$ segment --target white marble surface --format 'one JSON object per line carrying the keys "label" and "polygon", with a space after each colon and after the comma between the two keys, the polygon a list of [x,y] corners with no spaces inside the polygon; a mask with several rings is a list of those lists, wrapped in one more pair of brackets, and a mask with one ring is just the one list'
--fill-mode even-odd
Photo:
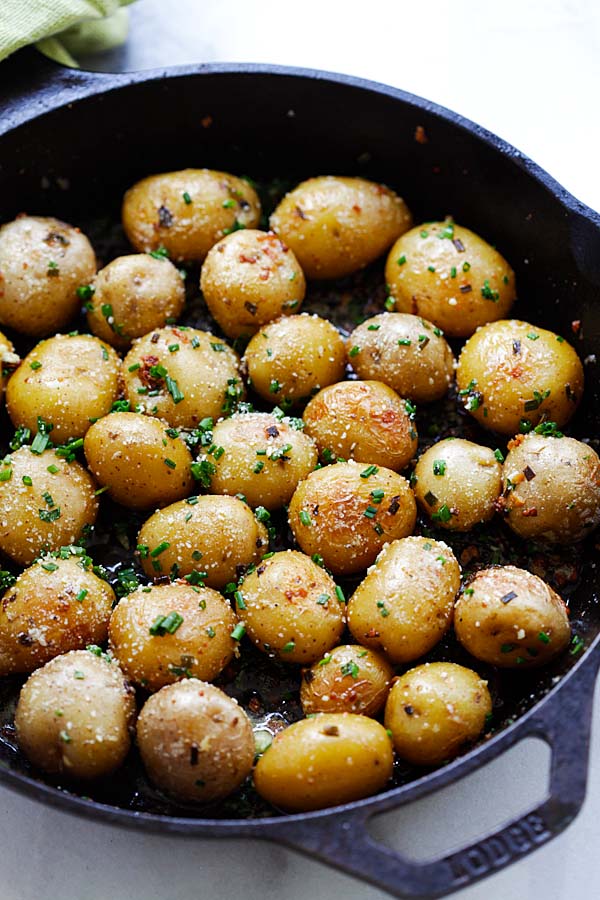
{"label": "white marble surface", "polygon": [[[426,3],[303,0],[302,4],[245,0],[144,0],[132,10],[132,32],[129,47],[95,66],[136,68],[209,60],[276,62],[342,71],[384,81],[442,103],[490,128],[530,155],[583,201],[600,210],[598,87],[600,83],[600,5],[594,0],[506,0],[501,5],[472,0],[430,0]],[[189,900],[193,898],[263,900],[342,897],[347,900],[382,900],[386,895],[284,849],[256,842],[209,842],[136,833],[70,817],[0,788],[0,898],[6,900]],[[394,844],[420,857],[429,849],[450,849],[461,835],[473,838],[543,796],[548,754],[543,744],[531,741],[455,787],[389,817],[384,826]],[[518,896],[520,900],[586,900],[597,896],[597,849],[600,836],[600,696],[597,691],[589,793],[581,815],[563,835],[510,868],[454,896],[459,900],[492,900]]]}

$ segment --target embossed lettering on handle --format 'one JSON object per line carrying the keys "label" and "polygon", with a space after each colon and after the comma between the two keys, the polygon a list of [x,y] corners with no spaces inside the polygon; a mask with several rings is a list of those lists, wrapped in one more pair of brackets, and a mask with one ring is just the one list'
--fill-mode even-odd
{"label": "embossed lettering on handle", "polygon": [[453,876],[453,887],[457,888],[465,883],[481,877],[512,862],[518,857],[526,854],[552,837],[552,833],[540,813],[530,813],[498,834],[482,841],[476,846],[457,853],[449,859]]}

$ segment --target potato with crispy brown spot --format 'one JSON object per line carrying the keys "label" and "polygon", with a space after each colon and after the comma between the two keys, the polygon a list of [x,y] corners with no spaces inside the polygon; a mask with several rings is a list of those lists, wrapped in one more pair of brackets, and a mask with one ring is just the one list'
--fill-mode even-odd
{"label": "potato with crispy brown spot", "polygon": [[571,636],[567,607],[557,593],[539,577],[525,570],[510,565],[493,567],[478,571],[469,582],[458,599],[455,610],[455,630],[457,638],[472,655],[488,663],[505,668],[529,668],[544,665],[566,648]]}
{"label": "potato with crispy brown spot", "polygon": [[375,464],[399,471],[405,468],[416,452],[418,440],[412,405],[401,398],[385,384],[375,381],[343,381],[322,389],[308,404],[303,415],[306,433],[316,440],[321,459],[328,463],[337,457]]}
{"label": "potato with crispy brown spot", "polygon": [[312,473],[298,485],[289,505],[289,524],[301,549],[310,556],[317,554],[321,556],[326,567],[337,575],[353,574],[366,568],[374,562],[377,555],[386,543],[406,536],[412,532],[416,518],[416,506],[413,494],[406,479],[389,469],[350,461],[324,467]]}
{"label": "potato with crispy brown spot", "polygon": [[384,706],[393,678],[393,670],[388,661],[381,655],[359,645],[343,645],[333,649],[311,667],[303,671],[300,692],[301,703],[305,714],[350,712],[375,717]]}
{"label": "potato with crispy brown spot", "polygon": [[156,251],[164,247],[172,259],[179,260],[202,261],[215,243],[237,228],[253,228],[259,223],[261,208],[255,189],[246,181],[228,173],[206,169],[185,169],[149,176],[138,182],[125,193],[122,209],[123,227],[129,240],[136,250],[145,252]]}
{"label": "potato with crispy brown spot", "polygon": [[391,731],[394,748],[400,757],[414,765],[425,766],[438,765],[456,756],[464,745],[477,739],[484,730],[487,717],[491,714],[492,704],[487,684],[475,671],[453,663],[438,662],[421,665],[410,670],[396,680],[388,697],[385,713],[385,726]]}
{"label": "potato with crispy brown spot", "polygon": [[15,716],[17,739],[23,752],[33,765],[50,774],[73,779],[93,779],[109,775],[122,765],[131,745],[130,733],[135,719],[135,698],[117,664],[86,650],[71,651],[52,660],[31,675],[21,690]]}
{"label": "potato with crispy brown spot", "polygon": [[139,716],[137,726],[137,741],[144,765],[150,779],[157,787],[181,801],[203,803],[224,798],[238,788],[250,773],[255,755],[255,742],[251,724],[246,714],[236,701],[214,686],[192,678],[165,687],[148,699]]}
{"label": "potato with crispy brown spot", "polygon": [[136,413],[126,412],[116,412],[102,418],[89,429],[84,442],[84,450],[90,471],[115,501],[128,508],[143,509],[165,506],[191,493],[195,485],[190,469],[192,456],[180,437],[171,437],[165,425],[157,419]]}
{"label": "potato with crispy brown spot", "polygon": [[285,196],[270,217],[270,226],[295,252],[307,277],[311,279],[324,279],[339,278],[352,273],[378,258],[412,224],[412,217],[404,201],[386,186],[358,177],[324,176],[306,180]]}

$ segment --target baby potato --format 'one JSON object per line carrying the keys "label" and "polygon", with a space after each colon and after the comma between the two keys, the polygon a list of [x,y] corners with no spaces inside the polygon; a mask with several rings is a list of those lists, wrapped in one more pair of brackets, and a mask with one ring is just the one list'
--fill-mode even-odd
{"label": "baby potato", "polygon": [[412,404],[408,404],[386,385],[376,381],[342,381],[322,389],[308,404],[303,415],[306,433],[315,439],[322,459],[329,463],[336,457],[374,464],[396,470],[402,470],[416,453],[418,439]]}
{"label": "baby potato", "polygon": [[117,348],[128,348],[132,340],[166,325],[168,319],[176,319],[182,312],[185,301],[185,289],[183,280],[178,270],[168,259],[152,257],[148,254],[133,254],[116,258],[98,272],[93,282],[93,294],[86,304],[88,325],[93,334]]}
{"label": "baby potato", "polygon": [[403,664],[418,659],[435,646],[450,627],[455,598],[460,586],[460,567],[451,549],[443,542],[416,536],[412,536],[388,544],[379,555],[376,561],[350,599],[347,611],[348,626],[353,636],[359,643],[376,650],[382,650],[394,664]]}
{"label": "baby potato", "polygon": [[313,472],[297,486],[289,506],[289,524],[301,549],[310,556],[317,554],[321,556],[325,566],[336,575],[347,575],[359,572],[372,564],[385,543],[410,535],[414,527],[416,518],[416,506],[413,494],[406,479],[389,469],[350,461],[325,467]]}
{"label": "baby potato", "polygon": [[137,724],[137,740],[143,763],[150,779],[157,787],[182,802],[205,803],[223,798],[238,788],[250,773],[255,755],[255,742],[251,724],[246,714],[236,701],[214,686],[192,678],[165,687],[148,699],[139,716]]}
{"label": "baby potato", "polygon": [[179,437],[171,438],[165,425],[157,419],[136,413],[126,412],[116,412],[104,417],[90,427],[84,441],[84,450],[88,466],[98,481],[115,501],[128,508],[143,509],[165,506],[191,493],[195,484],[190,469],[192,457],[184,442]]}
{"label": "baby potato", "polygon": [[356,177],[323,176],[306,180],[285,196],[270,217],[270,226],[295,252],[306,276],[311,279],[330,279],[342,277],[362,268],[379,257],[393,242],[411,226],[412,217],[404,201],[386,186]]}
{"label": "baby potato", "polygon": [[289,501],[298,483],[314,469],[318,459],[316,447],[312,439],[271,414],[263,413],[241,413],[219,422],[213,428],[213,442],[216,448],[212,453],[204,452],[199,458],[201,484],[215,494],[243,495],[251,507],[263,506],[270,510],[280,508]]}
{"label": "baby potato", "polygon": [[508,565],[481,570],[474,575],[458,599],[455,610],[455,630],[457,638],[467,651],[480,660],[504,668],[518,667],[527,668],[538,667],[547,663],[566,648],[571,636],[567,607],[557,593],[539,577],[523,569]]}
{"label": "baby potato", "polygon": [[239,359],[236,353],[220,339],[207,332],[185,327],[174,326],[158,329],[135,341],[123,363],[125,395],[133,408],[165,420],[172,427],[195,428],[201,420],[208,417],[217,418],[237,401],[245,396],[244,386],[239,376]]}
{"label": "baby potato", "polygon": [[581,540],[600,524],[600,460],[597,454],[589,445],[569,437],[553,437],[533,433],[526,436],[519,435],[509,443],[509,450],[503,468],[503,492],[502,504],[507,523],[514,532],[525,539],[541,539],[551,543],[566,544]]}
{"label": "baby potato", "polygon": [[44,421],[53,425],[51,439],[56,444],[84,437],[93,420],[106,415],[117,398],[119,389],[120,360],[113,348],[94,337],[87,335],[57,335],[39,343],[26,357],[8,382],[6,397],[7,409],[15,427],[28,427],[34,434],[38,429],[38,416],[43,416]]}
{"label": "baby potato", "polygon": [[383,313],[366,320],[354,329],[346,343],[348,360],[360,379],[383,382],[399,394],[417,403],[429,403],[440,399],[445,396],[454,377],[454,359],[451,350],[440,329],[419,317],[402,313]]}
{"label": "baby potato", "polygon": [[[144,548],[140,562],[149,578],[155,577],[158,571],[166,573],[174,572],[183,577],[193,572],[203,572],[202,579],[208,586],[219,590],[239,578],[240,571],[259,561],[268,548],[269,541],[266,526],[257,520],[248,505],[237,497],[209,495],[191,497],[156,512],[144,523],[138,535],[137,545]],[[167,544],[159,556],[152,556],[150,551]]]}
{"label": "baby potato", "polygon": [[393,669],[384,657],[359,645],[343,645],[333,649],[310,668],[303,671],[300,696],[304,714],[349,712],[370,716],[376,716],[384,706],[393,678]]}
{"label": "baby potato", "polygon": [[75,316],[79,307],[77,288],[91,280],[96,270],[96,259],[89,241],[78,229],[54,218],[23,215],[0,227],[0,324],[10,327],[21,333],[37,337],[58,332]]}
{"label": "baby potato", "polygon": [[121,766],[130,748],[130,733],[135,719],[135,699],[118,666],[107,658],[86,650],[76,650],[55,658],[30,676],[21,691],[15,715],[17,738],[22,751],[33,765],[49,774],[87,780],[109,775]]}
{"label": "baby potato", "polygon": [[230,338],[254,334],[264,323],[299,310],[304,298],[306,286],[304,275],[294,254],[276,234],[250,229],[235,232],[223,238],[210,250],[202,267],[200,285],[208,309],[223,331]]}
{"label": "baby potato", "polygon": [[502,468],[492,449],[463,439],[448,438],[433,445],[425,451],[419,459],[414,471],[413,488],[418,504],[437,526],[448,530],[465,532],[479,524],[489,521],[493,516],[502,490],[501,479]]}
{"label": "baby potato", "polygon": [[492,704],[486,681],[482,680],[476,672],[457,664],[446,662],[435,662],[418,666],[408,671],[396,680],[389,694],[385,711],[385,727],[391,731],[394,748],[400,757],[414,765],[431,766],[438,765],[458,755],[464,744],[476,740],[484,730],[487,716],[491,714]]}
{"label": "baby potato", "polygon": [[291,812],[303,812],[355,801],[373,794],[384,788],[392,775],[393,757],[391,742],[383,726],[369,717],[348,713],[321,714],[296,722],[277,734],[268,750],[258,759],[253,778],[256,791],[271,804]]}
{"label": "baby potato", "polygon": [[413,228],[398,239],[390,251],[386,264],[385,277],[397,311],[422,316],[444,330],[450,337],[469,337],[479,326],[506,317],[516,297],[514,272],[500,253],[475,233],[450,220],[428,223]]}
{"label": "baby potato", "polygon": [[0,550],[17,563],[24,566],[31,564],[41,553],[55,550],[75,543],[95,522],[98,510],[98,501],[93,480],[84,467],[75,461],[69,462],[50,448],[36,453],[28,447],[22,447],[4,458],[0,470]]}
{"label": "baby potato", "polygon": [[71,557],[66,558],[46,556],[24,571],[4,594],[0,606],[0,675],[32,671],[57,656],[70,650],[83,649],[89,644],[100,644],[106,640],[109,620],[115,596],[111,587],[93,573],[91,561],[88,557]]}
{"label": "baby potato", "polygon": [[127,238],[137,251],[150,252],[164,247],[172,259],[202,262],[212,246],[222,237],[239,228],[254,228],[259,222],[261,211],[259,197],[247,181],[227,173],[205,169],[186,169],[149,176],[138,182],[125,193],[122,209],[122,221]]}
{"label": "baby potato", "polygon": [[218,592],[206,587],[196,587],[182,581],[137,589],[121,599],[112,614],[109,627],[110,647],[127,678],[135,684],[153,692],[184,677],[193,677],[212,682],[232,659],[237,645],[231,634],[237,622],[230,605]]}
{"label": "baby potato", "polygon": [[20,358],[15,352],[12,342],[0,331],[0,411],[2,408],[4,400],[4,395],[7,379],[12,370],[18,366],[20,362]]}
{"label": "baby potato", "polygon": [[323,387],[341,380],[345,372],[345,347],[343,339],[333,324],[315,315],[302,314],[281,318],[262,327],[250,341],[247,347],[244,360],[253,389],[265,400],[271,403],[279,403],[283,400],[289,403],[301,402]]}
{"label": "baby potato", "polygon": [[242,616],[249,637],[258,648],[286,662],[309,664],[315,661],[337,644],[344,628],[344,611],[340,593],[332,579],[325,570],[299,551],[287,550],[275,554],[246,575],[235,596],[238,612]]}
{"label": "baby potato", "polygon": [[503,320],[483,326],[465,343],[459,358],[456,376],[460,396],[466,409],[485,428],[510,436],[517,434],[525,422],[531,428],[543,420],[550,420],[561,426],[568,422],[576,410],[582,396],[584,384],[583,366],[574,349],[560,335],[518,320]]}

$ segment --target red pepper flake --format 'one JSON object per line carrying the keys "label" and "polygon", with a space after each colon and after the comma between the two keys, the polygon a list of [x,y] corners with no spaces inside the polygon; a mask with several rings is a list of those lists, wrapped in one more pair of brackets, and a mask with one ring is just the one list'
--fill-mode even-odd
{"label": "red pepper flake", "polygon": [[537,508],[535,507],[530,507],[522,510],[522,513],[523,517],[537,517]]}
{"label": "red pepper flake", "polygon": [[427,144],[429,140],[426,131],[422,125],[418,125],[415,129],[414,138],[415,141],[420,144]]}
{"label": "red pepper flake", "polygon": [[575,333],[576,334],[580,332],[581,326],[581,320],[573,320],[571,324],[571,328],[574,334]]}
{"label": "red pepper flake", "polygon": [[202,127],[206,129],[211,127],[213,123],[213,117],[210,115],[205,115],[200,121]]}

